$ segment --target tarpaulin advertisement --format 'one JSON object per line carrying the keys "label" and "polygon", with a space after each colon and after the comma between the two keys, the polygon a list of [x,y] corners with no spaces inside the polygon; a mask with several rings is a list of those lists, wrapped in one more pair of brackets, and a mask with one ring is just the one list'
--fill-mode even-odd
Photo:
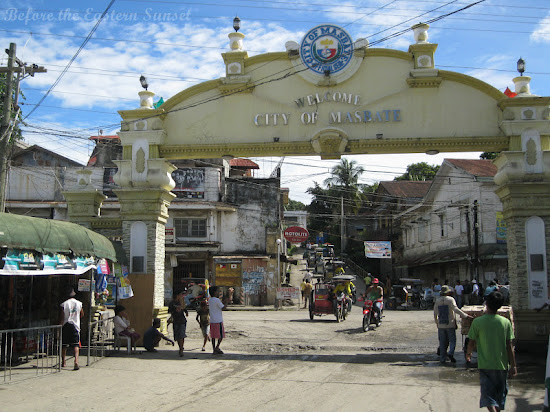
{"label": "tarpaulin advertisement", "polygon": [[380,259],[391,258],[391,241],[364,241],[365,253],[366,258],[376,258]]}

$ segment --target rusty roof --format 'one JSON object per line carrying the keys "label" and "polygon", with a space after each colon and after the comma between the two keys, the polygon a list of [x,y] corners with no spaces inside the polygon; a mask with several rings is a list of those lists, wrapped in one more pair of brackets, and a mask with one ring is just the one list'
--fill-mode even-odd
{"label": "rusty roof", "polygon": [[478,159],[446,159],[444,160],[472,175],[482,177],[494,177],[497,172],[497,168],[492,162],[492,160]]}
{"label": "rusty roof", "polygon": [[91,140],[102,140],[100,139],[109,140],[120,140],[119,136],[117,135],[101,135],[97,136],[92,136],[88,139]]}
{"label": "rusty roof", "polygon": [[432,181],[384,181],[379,183],[379,184],[387,194],[392,196],[406,198],[423,198],[429,190]]}
{"label": "rusty roof", "polygon": [[259,169],[259,165],[254,162],[248,159],[240,158],[235,158],[230,160],[230,167],[234,168],[245,169]]}

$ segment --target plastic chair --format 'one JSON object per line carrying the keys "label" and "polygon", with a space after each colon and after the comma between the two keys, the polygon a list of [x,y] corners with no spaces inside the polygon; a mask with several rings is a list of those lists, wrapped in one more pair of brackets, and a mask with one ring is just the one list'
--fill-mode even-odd
{"label": "plastic chair", "polygon": [[[115,332],[114,334],[115,336],[115,340],[114,344],[118,352],[120,348],[124,341],[127,348],[127,353],[131,355],[132,347],[132,341],[131,337],[122,335],[120,335]],[[133,346],[134,351],[138,351],[137,350],[135,342]]]}

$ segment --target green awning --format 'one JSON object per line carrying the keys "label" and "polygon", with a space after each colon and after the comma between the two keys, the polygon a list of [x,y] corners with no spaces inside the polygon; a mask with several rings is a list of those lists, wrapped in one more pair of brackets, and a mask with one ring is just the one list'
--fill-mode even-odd
{"label": "green awning", "polygon": [[64,221],[45,219],[5,213],[0,213],[0,247],[35,250],[41,253],[72,253],[81,256],[92,256],[117,261],[117,255],[112,242],[105,237],[80,225]]}

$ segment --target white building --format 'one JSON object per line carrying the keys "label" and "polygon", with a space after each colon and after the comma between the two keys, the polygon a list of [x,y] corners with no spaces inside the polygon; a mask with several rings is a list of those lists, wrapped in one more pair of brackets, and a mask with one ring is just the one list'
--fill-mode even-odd
{"label": "white building", "polygon": [[417,205],[408,209],[401,214],[404,246],[403,262],[408,268],[408,276],[423,279],[429,284],[437,277],[441,283],[447,282],[452,285],[458,280],[476,279],[484,284],[496,277],[502,282],[508,281],[507,264],[506,231],[503,222],[501,201],[495,193],[496,186],[493,179],[497,169],[490,160],[445,159],[423,201]]}

